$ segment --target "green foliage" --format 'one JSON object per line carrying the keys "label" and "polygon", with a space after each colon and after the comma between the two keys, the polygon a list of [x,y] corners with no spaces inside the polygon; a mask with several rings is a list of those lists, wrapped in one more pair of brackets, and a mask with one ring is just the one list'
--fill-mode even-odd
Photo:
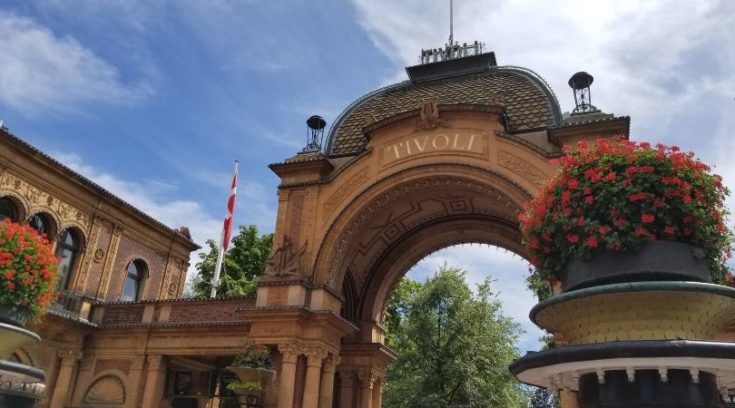
{"label": "green foliage", "polygon": [[482,407],[505,408],[527,406],[526,394],[508,372],[507,366],[518,356],[516,344],[521,329],[502,313],[500,303],[492,292],[489,280],[478,286],[477,293],[473,293],[464,278],[464,271],[444,264],[434,276],[422,284],[411,282],[400,285],[396,291],[398,299],[392,299],[388,307],[393,307],[386,322],[393,347],[398,354],[398,359],[389,366],[384,402],[384,407],[421,408],[458,407]]}
{"label": "green foliage", "polygon": [[[233,239],[229,250],[225,253],[218,291],[218,295],[235,296],[255,296],[258,278],[263,272],[265,268],[265,262],[271,251],[273,234],[265,234],[260,236],[257,227],[253,225],[248,226],[240,225],[238,233]],[[207,240],[208,251],[199,253],[200,261],[196,265],[198,272],[193,284],[193,297],[208,297],[210,292],[217,258],[218,246],[214,240]]]}
{"label": "green foliage", "polygon": [[415,297],[421,287],[421,283],[404,277],[399,283],[395,289],[393,294],[386,309],[385,330],[386,328],[386,344],[390,347],[395,347],[397,341],[396,336],[400,329],[404,316],[407,314],[410,300]]}
{"label": "green foliage", "polygon": [[263,387],[259,381],[241,381],[237,380],[239,381],[234,381],[229,383],[226,388],[231,391],[242,390],[253,392],[257,392],[262,391]]}
{"label": "green foliage", "polygon": [[251,344],[244,349],[242,353],[235,358],[230,366],[237,367],[257,368],[264,369],[272,369],[272,363],[271,352],[267,347],[260,345],[253,345]]}
{"label": "green foliage", "polygon": [[553,394],[542,388],[537,388],[532,392],[530,400],[529,408],[559,408],[559,401]]}

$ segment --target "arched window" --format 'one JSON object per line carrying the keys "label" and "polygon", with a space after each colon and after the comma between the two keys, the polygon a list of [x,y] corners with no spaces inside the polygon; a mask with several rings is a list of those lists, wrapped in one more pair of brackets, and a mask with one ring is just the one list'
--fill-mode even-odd
{"label": "arched window", "polygon": [[18,218],[19,213],[17,208],[15,204],[14,204],[12,200],[6,197],[2,197],[0,200],[0,221],[4,220],[5,218],[9,218],[12,222],[17,222],[19,217]]}
{"label": "arched window", "polygon": [[60,258],[58,273],[59,278],[58,283],[58,288],[62,289],[66,289],[78,254],[80,241],[77,233],[68,229],[62,232],[59,239],[56,250],[56,256]]}
{"label": "arched window", "polygon": [[141,260],[135,260],[128,264],[126,277],[121,298],[124,301],[135,301],[140,300],[143,290],[143,286],[144,280],[147,274],[147,265]]}
{"label": "arched window", "polygon": [[28,225],[35,229],[39,234],[48,236],[52,236],[54,232],[53,224],[49,217],[44,214],[38,213],[31,216],[28,220]]}

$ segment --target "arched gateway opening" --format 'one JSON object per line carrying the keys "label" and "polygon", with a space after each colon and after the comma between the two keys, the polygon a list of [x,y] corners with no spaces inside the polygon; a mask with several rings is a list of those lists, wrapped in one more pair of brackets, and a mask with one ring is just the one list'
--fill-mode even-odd
{"label": "arched gateway opening", "polygon": [[274,248],[258,291],[256,307],[242,312],[251,323],[251,337],[258,343],[272,345],[278,350],[278,407],[380,407],[386,366],[395,356],[384,344],[383,313],[394,287],[411,267],[435,250],[462,243],[482,243],[498,246],[525,257],[520,242],[516,217],[524,202],[542,187],[550,174],[549,159],[559,155],[562,143],[627,133],[628,119],[592,112],[593,117],[562,120],[556,96],[541,78],[526,69],[497,66],[494,54],[463,51],[463,57],[406,68],[411,80],[375,91],[357,100],[339,116],[329,132],[325,150],[318,143],[320,129],[316,128],[306,150],[271,167],[281,178]]}

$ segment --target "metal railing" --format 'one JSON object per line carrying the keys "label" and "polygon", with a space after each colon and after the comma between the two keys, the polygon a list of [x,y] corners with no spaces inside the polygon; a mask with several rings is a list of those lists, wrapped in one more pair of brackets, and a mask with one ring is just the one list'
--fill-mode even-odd
{"label": "metal railing", "polygon": [[62,316],[78,319],[79,318],[85,318],[88,316],[83,316],[83,306],[86,300],[88,304],[92,300],[80,292],[76,292],[58,289],[56,293],[56,298],[49,311]]}

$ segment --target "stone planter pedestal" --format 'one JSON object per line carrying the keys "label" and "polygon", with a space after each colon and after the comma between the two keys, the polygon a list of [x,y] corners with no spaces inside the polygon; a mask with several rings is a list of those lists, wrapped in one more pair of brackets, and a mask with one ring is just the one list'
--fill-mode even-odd
{"label": "stone planter pedestal", "polygon": [[13,353],[20,347],[28,343],[41,340],[38,335],[23,328],[27,316],[22,309],[14,305],[0,305],[0,407],[29,408],[33,407],[45,390],[45,373],[40,369],[9,361]]}

